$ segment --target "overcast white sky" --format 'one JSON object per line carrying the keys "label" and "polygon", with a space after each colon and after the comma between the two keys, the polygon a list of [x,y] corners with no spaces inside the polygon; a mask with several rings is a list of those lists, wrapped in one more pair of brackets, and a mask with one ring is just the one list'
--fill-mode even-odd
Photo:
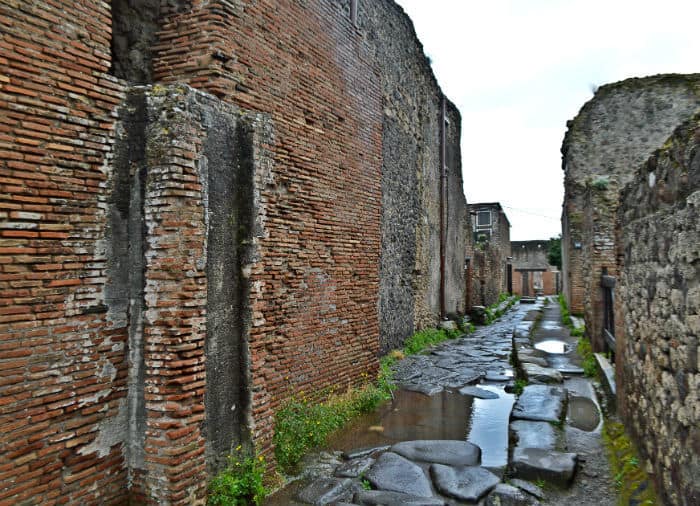
{"label": "overcast white sky", "polygon": [[560,149],[568,118],[573,118],[599,85],[628,78],[671,72],[700,72],[700,2],[693,0],[466,0],[396,0],[411,17],[443,91],[460,109],[462,116],[462,150],[465,193],[469,203],[498,201],[503,205],[511,223],[511,238],[515,240],[546,239],[559,233],[563,186]]}

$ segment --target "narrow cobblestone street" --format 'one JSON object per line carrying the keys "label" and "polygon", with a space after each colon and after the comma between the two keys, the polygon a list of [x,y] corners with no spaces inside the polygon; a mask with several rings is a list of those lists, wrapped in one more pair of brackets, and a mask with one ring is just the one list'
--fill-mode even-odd
{"label": "narrow cobblestone street", "polygon": [[447,341],[397,363],[395,379],[399,387],[393,401],[341,431],[326,449],[308,457],[301,478],[267,500],[266,504],[451,505],[479,503],[489,505],[580,504],[615,505],[615,495],[601,439],[602,420],[597,395],[590,380],[584,376],[576,349],[576,340],[562,324],[558,303],[540,298],[533,304],[517,304],[496,321],[458,339]]}

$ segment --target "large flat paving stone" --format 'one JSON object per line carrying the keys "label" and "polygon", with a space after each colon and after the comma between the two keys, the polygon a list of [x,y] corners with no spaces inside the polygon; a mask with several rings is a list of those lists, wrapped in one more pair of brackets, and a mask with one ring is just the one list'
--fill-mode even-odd
{"label": "large flat paving stone", "polygon": [[547,367],[543,367],[535,363],[522,362],[522,366],[523,370],[529,381],[543,383],[562,383],[563,379],[562,375],[558,370]]}
{"label": "large flat paving stone", "polygon": [[470,396],[481,399],[497,399],[500,397],[497,393],[473,386],[468,386],[460,389],[459,392],[460,394]]}
{"label": "large flat paving stone", "polygon": [[559,422],[563,417],[567,396],[567,390],[562,387],[546,385],[529,385],[524,388],[522,393],[519,397],[513,409],[512,418],[538,421]]}
{"label": "large flat paving stone", "polygon": [[430,483],[422,469],[417,465],[403,457],[393,452],[386,452],[380,456],[372,467],[365,473],[364,477],[376,488],[380,490],[401,492],[420,497],[430,497],[433,495]]}
{"label": "large flat paving stone", "polygon": [[344,495],[346,494],[352,482],[350,479],[327,478],[320,478],[313,481],[298,493],[297,499],[304,503],[316,505],[325,505],[341,499],[345,499]]}
{"label": "large flat paving stone", "polygon": [[548,422],[521,420],[514,420],[510,425],[511,432],[515,433],[517,440],[516,447],[523,448],[538,448],[550,450],[556,449],[557,435],[554,427]]}
{"label": "large flat paving stone", "polygon": [[576,469],[577,454],[573,453],[565,453],[536,448],[516,448],[513,453],[513,458],[512,463],[514,471],[515,477],[535,481],[540,479],[552,483],[563,486],[568,486],[573,479]]}
{"label": "large flat paving stone", "polygon": [[372,490],[368,491],[363,490],[356,493],[353,500],[359,505],[378,506],[444,506],[445,502],[441,499],[432,497],[430,498],[420,497],[399,492],[379,491]]}
{"label": "large flat paving stone", "polygon": [[469,442],[456,440],[419,440],[415,441],[407,441],[396,444],[391,447],[391,451],[406,458],[414,461],[459,466],[474,466],[480,464],[481,451],[478,446]]}
{"label": "large flat paving stone", "polygon": [[455,467],[438,464],[434,464],[430,466],[430,473],[434,484],[438,491],[442,494],[459,500],[466,501],[476,502],[482,498],[500,482],[500,478],[486,469],[481,467],[474,466],[462,467]]}

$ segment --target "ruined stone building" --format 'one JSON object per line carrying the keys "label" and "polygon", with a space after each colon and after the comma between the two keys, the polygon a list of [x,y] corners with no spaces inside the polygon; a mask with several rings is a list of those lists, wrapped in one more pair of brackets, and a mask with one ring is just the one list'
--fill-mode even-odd
{"label": "ruined stone building", "polygon": [[565,174],[562,251],[564,270],[564,290],[573,312],[584,311],[587,330],[596,351],[608,350],[614,353],[618,407],[644,457],[648,459],[664,503],[687,506],[700,503],[700,488],[696,479],[700,472],[700,381],[698,348],[700,308],[700,229],[698,222],[700,186],[700,75],[662,75],[640,79],[632,79],[602,87],[569,125],[562,151]]}
{"label": "ruined stone building", "polygon": [[497,302],[500,294],[509,292],[508,276],[511,253],[510,224],[504,211],[499,203],[477,203],[468,205],[471,218],[473,241],[469,252],[468,271],[469,285],[471,289],[468,295],[471,303],[467,306],[478,305],[488,306]]}
{"label": "ruined stone building", "polygon": [[511,241],[512,262],[512,290],[514,294],[522,296],[547,295],[554,295],[559,292],[560,280],[560,273],[556,266],[549,265],[548,256],[549,240],[531,240],[529,241]]}
{"label": "ruined stone building", "polygon": [[441,92],[408,17],[393,1],[265,0],[254,2],[223,0],[35,1],[0,3],[0,142],[1,382],[0,503],[120,504],[127,501],[172,504],[203,503],[207,478],[236,444],[270,452],[274,413],[291,393],[358,384],[363,373],[376,371],[378,354],[401,344],[413,331],[465,311],[465,261],[472,232],[462,188],[459,113]]}

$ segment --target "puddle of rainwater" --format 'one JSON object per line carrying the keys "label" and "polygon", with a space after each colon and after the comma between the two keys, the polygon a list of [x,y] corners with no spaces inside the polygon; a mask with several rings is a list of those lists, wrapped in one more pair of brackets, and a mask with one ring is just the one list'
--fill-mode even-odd
{"label": "puddle of rainwater", "polygon": [[585,431],[592,431],[596,429],[600,422],[600,414],[597,406],[590,398],[579,396],[569,395],[568,407],[568,411],[567,415],[569,424],[572,426]]}
{"label": "puddle of rainwater", "polygon": [[469,426],[469,434],[467,440],[479,446],[482,451],[482,466],[497,468],[507,465],[508,453],[508,423],[515,396],[505,392],[503,386],[481,384],[477,387],[499,394],[499,399],[474,399],[473,403],[471,420]]}
{"label": "puddle of rainwater", "polygon": [[467,426],[472,407],[473,398],[448,391],[444,391],[433,396],[429,396],[416,392],[399,390],[394,393],[394,400],[373,413],[362,416],[340,431],[329,440],[328,448],[345,451],[359,448],[392,444],[402,441],[423,439],[452,440],[466,440]]}
{"label": "puddle of rainwater", "polygon": [[569,350],[569,345],[563,341],[557,340],[546,340],[537,343],[533,346],[537,349],[551,354],[566,354]]}
{"label": "puddle of rainwater", "polygon": [[[361,448],[390,445],[403,441],[427,439],[448,440],[466,440],[468,426],[473,404],[480,400],[454,392],[444,391],[433,396],[429,396],[416,392],[397,390],[394,394],[394,400],[383,405],[372,413],[358,417],[331,437],[324,449],[348,451]],[[264,501],[267,506],[286,506],[300,504],[293,499],[297,492],[305,485],[304,481],[291,483]]]}

